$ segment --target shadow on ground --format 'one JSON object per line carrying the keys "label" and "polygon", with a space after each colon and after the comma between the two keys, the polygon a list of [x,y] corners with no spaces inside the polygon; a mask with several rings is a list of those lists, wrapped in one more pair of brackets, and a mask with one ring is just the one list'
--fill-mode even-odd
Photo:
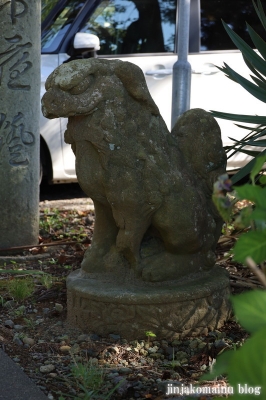
{"label": "shadow on ground", "polygon": [[58,184],[54,185],[50,185],[46,183],[42,183],[40,186],[40,201],[51,200],[59,200],[66,199],[79,198],[83,198],[88,197],[82,190],[79,185],[78,183]]}

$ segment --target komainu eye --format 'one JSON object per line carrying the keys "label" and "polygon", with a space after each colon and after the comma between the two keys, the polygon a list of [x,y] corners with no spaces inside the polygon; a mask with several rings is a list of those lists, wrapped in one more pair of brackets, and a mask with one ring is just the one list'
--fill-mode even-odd
{"label": "komainu eye", "polygon": [[73,95],[78,95],[83,93],[88,89],[91,84],[92,86],[92,84],[94,80],[94,76],[92,75],[88,75],[85,79],[80,82],[75,86],[71,88],[68,92]]}

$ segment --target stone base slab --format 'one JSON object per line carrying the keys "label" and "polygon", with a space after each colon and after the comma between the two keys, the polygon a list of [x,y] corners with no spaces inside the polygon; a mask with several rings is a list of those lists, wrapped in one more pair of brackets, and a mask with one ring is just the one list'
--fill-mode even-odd
{"label": "stone base slab", "polygon": [[149,284],[133,278],[128,282],[116,280],[102,274],[87,274],[80,270],[73,271],[67,279],[68,323],[77,326],[86,332],[94,333],[106,337],[109,333],[117,334],[129,340],[146,338],[145,331],[151,331],[156,334],[157,339],[169,339],[206,334],[210,330],[219,329],[229,317],[231,310],[229,299],[230,292],[229,285],[229,279],[225,271],[216,265],[211,271],[205,272],[182,281],[156,284]]}

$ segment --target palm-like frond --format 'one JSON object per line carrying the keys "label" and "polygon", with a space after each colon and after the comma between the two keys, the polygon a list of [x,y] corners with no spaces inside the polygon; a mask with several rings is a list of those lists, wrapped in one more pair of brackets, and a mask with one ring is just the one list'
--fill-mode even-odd
{"label": "palm-like frond", "polygon": [[[247,29],[251,39],[257,51],[254,50],[222,20],[225,30],[233,42],[241,52],[244,60],[252,75],[250,75],[252,81],[243,77],[225,63],[222,67],[218,67],[228,78],[239,84],[253,96],[266,104],[266,43],[254,30],[248,23]],[[235,124],[244,129],[250,129],[249,133],[239,140],[230,138],[234,143],[230,146],[224,147],[227,153],[229,158],[238,152],[241,152],[254,157],[251,161],[236,174],[233,178],[234,184],[245,176],[249,174],[255,162],[256,157],[266,152],[264,149],[262,151],[257,148],[266,148],[266,116],[233,114],[214,111],[210,111],[214,117],[245,123],[256,125],[251,127]],[[266,32],[266,17],[260,0],[256,3],[252,0],[256,12]]]}

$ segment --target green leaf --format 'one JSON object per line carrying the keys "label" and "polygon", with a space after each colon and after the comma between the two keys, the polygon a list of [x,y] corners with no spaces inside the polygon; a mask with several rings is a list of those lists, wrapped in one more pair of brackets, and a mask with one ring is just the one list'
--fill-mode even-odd
{"label": "green leaf", "polygon": [[[261,133],[261,127],[248,126],[237,124],[234,125],[237,126],[242,129],[245,129],[250,131],[250,130],[252,131],[245,136],[245,137],[251,135],[255,134],[256,136],[257,132]],[[263,126],[264,131],[265,130],[264,134],[264,135],[266,134],[266,130],[264,128]]]}
{"label": "green leaf", "polygon": [[238,152],[254,157],[258,156],[260,153],[260,151],[246,150],[245,149],[236,147],[237,150],[238,148]]}
{"label": "green leaf", "polygon": [[215,364],[211,372],[204,374],[200,379],[200,381],[211,380],[215,379],[217,376],[222,375],[227,373],[230,364],[233,356],[234,356],[235,352],[232,350],[231,350],[223,352],[221,355],[219,355]]}
{"label": "green leaf", "polygon": [[[233,399],[242,400],[254,400],[256,396],[262,399],[266,399],[266,327],[257,332],[239,349],[235,352],[230,362],[228,370],[228,383],[234,387],[234,394]],[[253,395],[241,393],[239,386],[244,389],[245,385],[250,388],[253,388]],[[255,389],[257,393],[254,393]]]}
{"label": "green leaf", "polygon": [[246,123],[262,124],[265,125],[266,123],[266,117],[264,116],[255,116],[239,114],[235,114],[219,112],[219,111],[210,110],[210,112],[214,117],[224,119],[241,122]]}
{"label": "green leaf", "polygon": [[233,185],[234,185],[242,179],[249,175],[255,163],[255,159],[253,159],[243,167],[235,174],[233,176],[231,179]]}
{"label": "green leaf", "polygon": [[262,328],[251,337],[241,348],[236,351],[227,351],[219,356],[212,372],[201,377],[200,381],[213,379],[219,375],[227,373],[229,384],[234,390],[234,395],[229,398],[233,400],[254,400],[255,396],[265,400],[266,396],[266,382],[265,378],[266,374],[266,328]]}
{"label": "green leaf", "polygon": [[[251,172],[250,177],[254,186],[255,183],[255,179],[256,175],[258,175],[261,170],[263,166],[266,161],[266,155],[264,154],[262,155],[257,157],[255,161],[254,167],[253,167]],[[266,198],[265,199],[266,201]]]}
{"label": "green leaf", "polygon": [[260,263],[266,260],[266,231],[251,231],[242,235],[237,242],[233,250],[234,256],[234,260],[242,263],[246,262],[247,257],[251,257],[256,263]]}
{"label": "green leaf", "polygon": [[241,128],[242,129],[251,130],[250,133],[245,136],[243,140],[247,137],[254,136],[256,137],[257,135],[261,136],[266,135],[266,131],[264,126],[261,125],[257,127],[253,127],[237,124],[235,124],[236,126]]}
{"label": "green leaf", "polygon": [[[231,299],[235,313],[236,317],[238,318],[239,322],[248,332],[253,333],[257,331],[262,328],[266,328],[266,291],[254,290],[236,296],[232,296]],[[265,340],[266,342],[266,335]]]}
{"label": "green leaf", "polygon": [[251,26],[247,23],[247,29],[250,36],[255,46],[260,53],[265,60],[266,58],[266,44],[264,40],[259,36]]}
{"label": "green leaf", "polygon": [[252,64],[259,72],[265,76],[266,74],[266,67],[265,60],[260,57],[243,39],[230,28],[229,27],[223,20],[222,22],[224,27],[229,36],[238,49],[242,52],[243,56],[249,60]]}
{"label": "green leaf", "polygon": [[254,0],[252,0],[253,5],[260,20],[265,30],[266,30],[266,17],[260,1],[261,0],[258,0],[258,7],[256,4]]}
{"label": "green leaf", "polygon": [[240,211],[240,213],[235,219],[235,226],[240,229],[248,228],[251,224],[253,221],[253,217],[252,219],[253,212],[252,207],[249,206],[244,208]]}
{"label": "green leaf", "polygon": [[266,102],[266,94],[265,89],[263,89],[254,84],[250,81],[243,77],[232,69],[226,64],[225,63],[228,72],[229,71],[230,76],[234,78],[234,80],[238,83],[251,94],[258,99],[263,102]]}
{"label": "green leaf", "polygon": [[[247,146],[251,147],[254,140],[258,145],[258,139],[262,137],[265,137],[265,129],[261,125],[257,128],[253,128],[251,132],[244,136],[241,141],[236,140],[235,138],[231,138],[229,137],[233,142],[232,146],[228,146],[224,147],[224,148],[227,154],[228,152],[227,159],[228,159],[238,152],[240,152],[249,155],[253,157],[257,157],[259,155],[265,154],[265,153],[264,149],[263,151],[252,149],[254,150],[247,149]],[[250,131],[250,127],[242,127],[245,129],[249,129]],[[261,147],[259,146],[252,146],[255,147]],[[260,145],[262,144],[263,146],[263,143],[259,143]]]}
{"label": "green leaf", "polygon": [[265,147],[266,145],[266,140],[250,140],[252,139],[246,140],[237,140],[233,138],[229,137],[229,139],[233,141],[237,144],[239,144],[245,146],[249,145],[250,146],[261,147]]}
{"label": "green leaf", "polygon": [[237,141],[237,143],[244,145],[246,145],[258,147],[265,147],[266,145],[266,140],[259,140],[253,141],[255,140],[251,140],[247,142],[243,141]]}
{"label": "green leaf", "polygon": [[266,185],[266,176],[264,175],[262,175],[259,180],[260,184],[262,185]]}
{"label": "green leaf", "polygon": [[256,139],[261,137],[265,137],[266,135],[266,130],[264,126],[261,125],[256,128],[253,127],[251,132],[247,135],[246,134],[245,138],[248,137]]}
{"label": "green leaf", "polygon": [[215,193],[212,197],[212,200],[216,207],[220,215],[223,219],[225,221],[229,221],[231,218],[232,212],[232,208],[230,204],[229,205],[230,201],[226,196],[215,195]]}
{"label": "green leaf", "polygon": [[266,221],[266,208],[261,209],[261,208],[256,207],[256,208],[252,213],[252,220],[257,221]]}
{"label": "green leaf", "polygon": [[217,66],[216,66],[221,72],[225,74],[227,78],[231,79],[232,81],[237,83],[237,80],[232,76],[231,75],[229,70],[227,70],[226,63],[225,65],[221,67]]}
{"label": "green leaf", "polygon": [[253,202],[257,205],[263,209],[266,209],[266,188],[263,188],[259,186],[253,186],[249,184],[248,184],[243,185],[238,187],[234,187],[235,190],[237,194],[237,197],[241,200],[248,200]]}
{"label": "green leaf", "polygon": [[266,82],[262,81],[262,79],[260,78],[258,78],[254,76],[250,75],[250,76],[255,83],[256,84],[257,84],[261,89],[266,90]]}
{"label": "green leaf", "polygon": [[244,61],[249,69],[252,71],[255,76],[254,78],[251,74],[251,77],[254,81],[256,76],[257,77],[259,82],[258,81],[258,85],[260,83],[264,83],[262,82],[266,83],[266,79],[255,69],[248,59],[243,56]]}
{"label": "green leaf", "polygon": [[[231,179],[233,185],[234,185],[242,179],[249,175],[253,168],[255,164],[255,160],[257,159],[253,159],[249,162],[236,173]],[[264,150],[259,154],[266,154],[266,150]]]}
{"label": "green leaf", "polygon": [[156,337],[156,333],[155,335],[152,331],[147,331],[145,332],[146,336],[152,337]]}

